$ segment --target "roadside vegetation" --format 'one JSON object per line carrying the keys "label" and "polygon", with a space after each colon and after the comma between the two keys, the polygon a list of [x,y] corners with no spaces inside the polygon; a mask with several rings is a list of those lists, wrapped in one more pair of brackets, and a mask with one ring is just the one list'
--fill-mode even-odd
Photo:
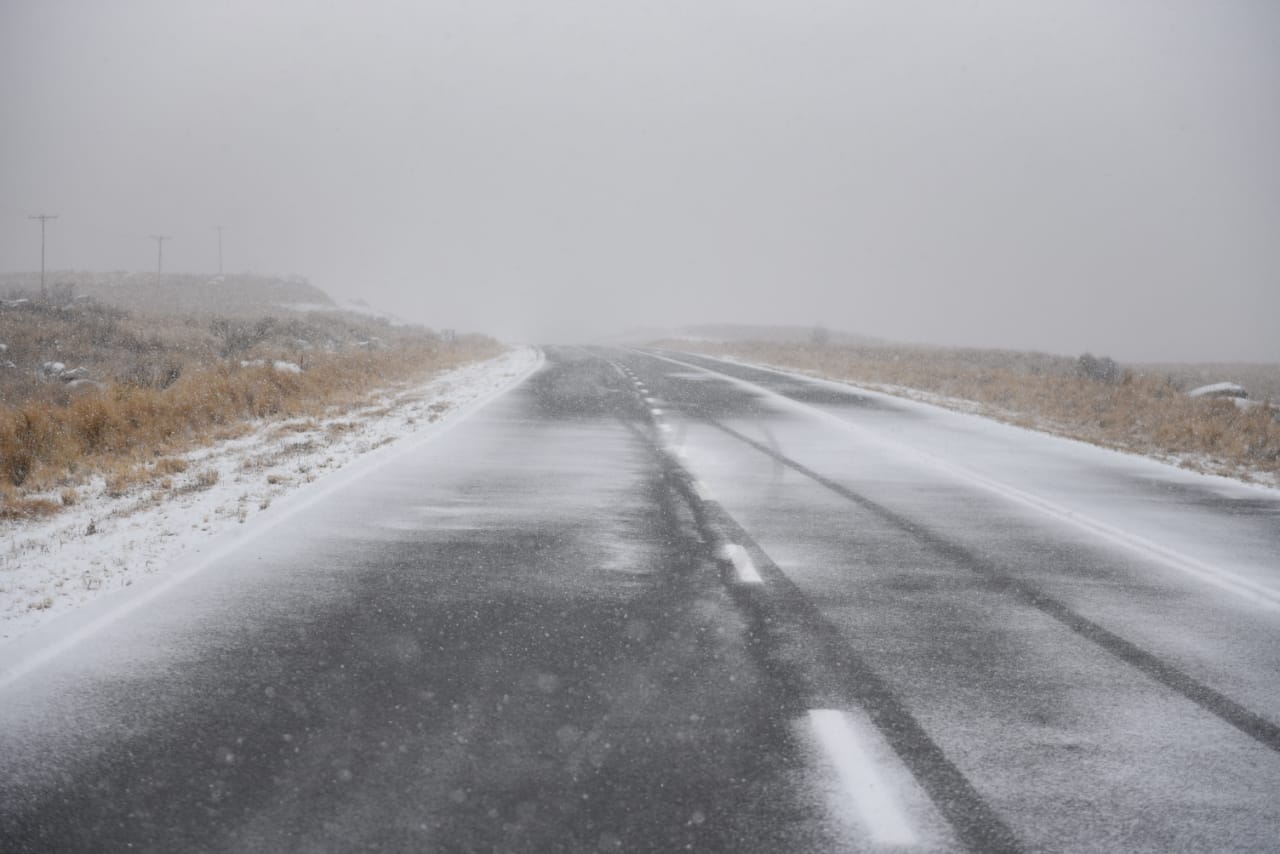
{"label": "roadside vegetation", "polygon": [[[377,393],[424,381],[439,372],[501,353],[500,343],[481,336],[448,336],[346,311],[296,311],[264,301],[254,310],[240,299],[232,316],[203,310],[174,314],[133,311],[63,290],[50,296],[10,291],[0,305],[0,518],[14,519],[49,514],[75,503],[84,484],[101,477],[108,492],[118,494],[145,484],[176,483],[174,476],[186,470],[182,455],[198,447],[243,434],[260,420],[328,416],[371,402]],[[170,295],[160,303],[181,308],[181,301]]]}
{"label": "roadside vegetation", "polygon": [[[655,346],[762,363],[915,398],[1116,449],[1155,456],[1191,469],[1280,485],[1280,411],[1269,403],[1280,402],[1280,365],[1214,366],[1122,366],[1108,358],[1085,355],[1078,358],[1014,351],[884,345],[836,345],[817,334],[810,341],[662,341]],[[1187,391],[1207,378],[1237,381],[1252,390],[1253,401],[1243,406],[1231,400],[1187,397]]]}

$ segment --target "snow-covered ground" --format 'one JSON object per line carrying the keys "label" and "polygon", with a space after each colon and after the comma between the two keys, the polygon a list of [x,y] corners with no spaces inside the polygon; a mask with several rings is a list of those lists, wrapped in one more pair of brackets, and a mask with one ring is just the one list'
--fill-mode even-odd
{"label": "snow-covered ground", "polygon": [[[1185,582],[1188,590],[1216,589],[1269,616],[1280,613],[1280,534],[1274,522],[1280,514],[1280,489],[1187,470],[1141,455],[1121,452],[925,402],[909,400],[871,389],[770,368],[748,378],[727,373],[703,374],[758,396],[761,410],[774,413],[763,427],[759,416],[728,423],[835,483],[856,485],[858,495],[922,526],[945,530],[948,540],[970,539],[973,554],[985,555],[992,545],[983,538],[1000,539],[1024,523],[1030,525],[1030,550],[1018,558],[1029,568],[1041,565],[1034,552],[1061,535],[1074,541],[1070,566],[1086,566],[1095,560],[1135,559],[1141,561],[1143,584],[1156,577],[1161,587]],[[784,480],[774,465],[761,466],[759,446],[727,447],[719,430],[696,419],[679,419],[677,406],[668,413],[685,462],[706,487],[773,557],[805,548],[805,535],[773,540],[764,532],[776,513],[777,492]],[[808,387],[855,394],[865,403],[805,401],[796,395],[797,380]],[[694,370],[669,376],[692,379],[709,369],[673,353],[656,357],[676,367]]]}
{"label": "snow-covered ground", "polygon": [[[1219,460],[1202,453],[1165,453],[1153,447],[1144,449],[1131,447],[1119,448],[1081,436],[1078,431],[1049,419],[999,407],[995,405],[894,384],[837,380],[815,371],[728,356],[718,356],[723,361],[748,367],[761,368],[832,383],[838,386],[880,393],[1033,430],[1076,441],[1086,442],[1124,454],[1137,455],[1194,472],[1219,476],[1280,490],[1280,478],[1271,472]],[[1235,398],[1236,405],[1246,408],[1261,403]]]}
{"label": "snow-covered ground", "polygon": [[540,352],[527,347],[441,375],[426,385],[380,396],[362,408],[329,418],[264,421],[248,435],[186,454],[186,471],[174,473],[169,487],[152,486],[111,497],[102,478],[79,489],[76,503],[48,520],[0,524],[0,638],[10,640],[51,619],[151,574],[162,573],[233,541],[243,523],[252,516],[277,512],[281,500],[293,500],[322,485],[325,478],[361,458],[375,462],[378,455],[429,437],[462,414],[523,378],[541,362]]}

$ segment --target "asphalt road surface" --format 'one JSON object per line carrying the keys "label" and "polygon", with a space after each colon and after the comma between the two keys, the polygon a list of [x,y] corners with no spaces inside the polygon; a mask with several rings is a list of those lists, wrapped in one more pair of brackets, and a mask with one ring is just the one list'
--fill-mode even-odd
{"label": "asphalt road surface", "polygon": [[161,851],[1274,851],[1280,848],[1280,500],[1265,492],[1192,477],[1043,436],[791,376],[681,354],[558,348],[529,380],[437,437],[301,499],[201,566],[66,625],[49,624],[0,656],[0,851]]}

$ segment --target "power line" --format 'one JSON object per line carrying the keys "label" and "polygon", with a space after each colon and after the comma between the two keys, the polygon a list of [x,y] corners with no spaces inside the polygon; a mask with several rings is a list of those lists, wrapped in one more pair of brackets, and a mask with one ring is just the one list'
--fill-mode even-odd
{"label": "power line", "polygon": [[45,229],[47,221],[51,219],[57,219],[58,215],[39,214],[29,216],[29,219],[37,220],[41,221],[41,298],[47,298],[47,294],[45,282]]}
{"label": "power line", "polygon": [[149,237],[157,241],[158,254],[157,269],[158,274],[162,273],[163,263],[163,242],[166,240],[172,239],[172,236],[166,235],[152,235]]}

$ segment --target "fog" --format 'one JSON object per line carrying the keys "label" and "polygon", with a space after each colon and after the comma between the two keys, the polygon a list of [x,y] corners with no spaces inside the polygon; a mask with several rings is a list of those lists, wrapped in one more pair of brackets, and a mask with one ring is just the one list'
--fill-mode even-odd
{"label": "fog", "polygon": [[165,234],[166,271],[216,272],[221,224],[225,270],[304,275],[338,298],[359,298],[415,321],[538,341],[584,341],[631,327],[713,322],[811,324],[899,340],[1108,354],[1121,359],[1280,360],[1280,5],[1270,0],[886,2],[547,0],[543,2],[81,2],[4,0],[0,16],[0,270],[39,269],[40,212],[60,216],[47,224],[50,270],[155,270],[155,234]]}

